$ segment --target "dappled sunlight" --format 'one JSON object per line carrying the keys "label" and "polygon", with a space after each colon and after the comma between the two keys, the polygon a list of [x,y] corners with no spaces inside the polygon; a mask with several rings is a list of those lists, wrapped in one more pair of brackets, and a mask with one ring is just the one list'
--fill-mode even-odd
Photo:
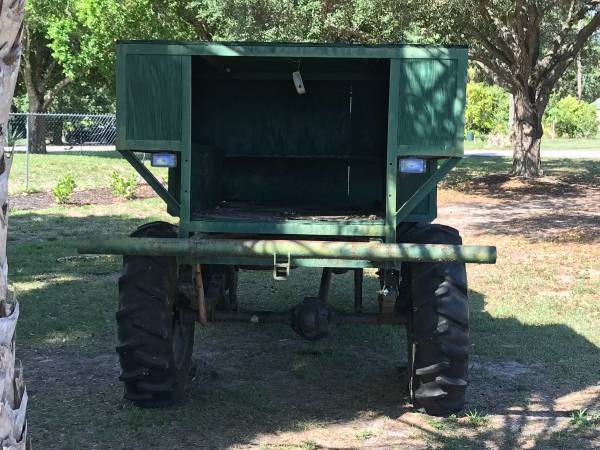
{"label": "dappled sunlight", "polygon": [[52,332],[42,339],[41,340],[42,343],[51,346],[55,346],[76,345],[84,340],[90,336],[80,332],[79,333],[59,332]]}
{"label": "dappled sunlight", "polygon": [[[114,313],[117,307],[117,283],[121,257],[76,255],[77,241],[127,235],[140,224],[158,219],[174,220],[165,214],[161,200],[151,199],[114,204],[15,212],[11,218],[10,272],[18,288],[23,313],[19,327],[19,344],[35,409],[31,409],[31,422],[43,437],[53,433],[57,425],[50,415],[58,401],[81,406],[104,420],[82,422],[80,409],[64,414],[61,421],[76,436],[91,432],[107,447],[114,443],[104,430],[111,429],[123,433],[140,433],[166,447],[204,443],[215,448],[261,446],[268,448],[312,442],[322,446],[356,448],[510,448],[588,448],[598,443],[598,426],[575,430],[570,417],[573,410],[599,411],[600,312],[595,297],[600,270],[598,249],[584,242],[535,241],[517,234],[495,234],[495,225],[472,229],[459,206],[450,215],[442,211],[441,223],[455,221],[467,244],[494,244],[499,248],[497,265],[469,265],[473,347],[467,409],[483,417],[431,418],[410,409],[406,389],[405,329],[395,326],[340,326],[325,340],[315,343],[301,341],[288,326],[218,323],[197,329],[194,356],[199,365],[187,402],[171,410],[140,411],[122,402],[115,342]],[[242,272],[239,283],[239,299],[244,308],[283,310],[318,292],[320,271],[316,269],[293,269],[287,282],[274,282],[271,272]],[[334,275],[330,292],[330,305],[345,310],[352,310],[352,273]],[[363,289],[365,311],[377,311],[378,280],[375,269],[366,269]],[[490,217],[509,214],[508,209],[485,210]],[[73,377],[82,381],[73,387]],[[583,170],[568,176],[582,176]]]}
{"label": "dappled sunlight", "polygon": [[71,275],[60,274],[44,275],[43,274],[39,276],[33,277],[32,281],[26,282],[21,282],[13,283],[17,293],[29,293],[36,290],[42,290],[56,283],[60,283],[76,281],[80,281],[84,278]]}

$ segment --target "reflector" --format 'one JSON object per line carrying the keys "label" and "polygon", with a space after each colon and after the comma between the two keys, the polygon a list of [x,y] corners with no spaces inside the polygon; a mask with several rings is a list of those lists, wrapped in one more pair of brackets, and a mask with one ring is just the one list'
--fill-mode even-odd
{"label": "reflector", "polygon": [[164,167],[173,168],[177,166],[177,158],[175,154],[169,153],[158,153],[152,155],[152,159],[151,164],[154,167]]}

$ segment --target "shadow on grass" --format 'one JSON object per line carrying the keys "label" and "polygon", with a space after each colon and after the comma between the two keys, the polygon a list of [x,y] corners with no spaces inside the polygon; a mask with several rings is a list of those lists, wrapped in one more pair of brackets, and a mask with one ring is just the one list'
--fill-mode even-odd
{"label": "shadow on grass", "polygon": [[[557,446],[586,448],[589,436],[574,431],[564,434],[555,430],[559,420],[570,415],[558,400],[596,385],[600,379],[600,349],[567,326],[559,324],[538,326],[526,325],[513,318],[495,318],[485,311],[484,294],[472,291],[473,370],[467,408],[502,417],[502,426],[447,433],[407,420],[406,374],[400,368],[406,364],[404,329],[387,326],[340,327],[329,339],[316,343],[304,342],[284,325],[216,324],[198,330],[194,355],[199,361],[199,373],[184,404],[168,410],[138,410],[122,400],[115,346],[114,315],[117,300],[116,277],[121,265],[118,257],[80,257],[74,252],[77,239],[129,234],[142,221],[118,216],[77,218],[29,213],[11,218],[13,240],[10,245],[11,279],[22,287],[18,344],[31,396],[29,418],[34,440],[44,449],[91,447],[120,448],[150,448],[158,441],[163,448],[224,448],[235,445],[256,446],[261,435],[312,430],[383,416],[391,418],[394,427],[404,427],[404,431],[421,428],[424,441],[449,448],[477,448],[491,442],[502,447],[516,447],[526,438],[539,448]],[[297,270],[286,283],[274,283],[269,273],[246,272],[241,276],[239,296],[243,306],[282,309],[317,291],[319,272]],[[330,299],[335,306],[351,306],[351,274],[335,276]],[[364,285],[368,308],[375,309],[376,278],[368,277]],[[581,407],[599,408],[598,392],[581,401]],[[538,427],[532,434],[528,427],[536,420]],[[389,442],[402,446],[396,434]],[[355,431],[348,425],[346,432],[353,436]],[[58,415],[57,405],[66,405]]]}
{"label": "shadow on grass", "polygon": [[550,198],[556,196],[575,196],[581,193],[585,187],[597,187],[600,183],[600,160],[571,159],[560,159],[556,158],[548,159],[543,162],[544,174],[552,178],[553,183],[545,179],[532,179],[521,183],[507,184],[518,179],[510,176],[511,162],[510,158],[484,157],[471,157],[463,159],[459,165],[442,181],[441,186],[469,194],[478,194],[490,196],[501,199],[517,199],[524,196]]}
{"label": "shadow on grass", "polygon": [[588,243],[600,240],[600,221],[597,212],[600,207],[600,160],[581,160],[551,159],[545,162],[546,177],[528,180],[508,176],[510,161],[505,158],[466,158],[443,182],[444,188],[481,197],[460,198],[461,205],[447,204],[447,212],[464,228],[489,235],[523,236],[533,241]]}
{"label": "shadow on grass", "polygon": [[[490,203],[483,201],[471,201],[458,206],[452,205],[446,209],[445,215],[451,215],[450,220],[461,220],[453,225],[459,228],[467,229],[477,234],[524,237],[533,242],[546,242],[579,243],[588,244],[600,241],[600,217],[594,212],[594,203],[582,201],[576,204],[564,198],[558,197],[532,202],[524,202],[518,205],[512,203]],[[600,208],[600,195],[597,202]]]}
{"label": "shadow on grass", "polygon": [[118,152],[113,150],[109,151],[100,150],[86,150],[82,151],[74,150],[69,151],[53,151],[46,154],[44,156],[81,156],[91,156],[95,157],[104,158],[123,159],[122,155]]}

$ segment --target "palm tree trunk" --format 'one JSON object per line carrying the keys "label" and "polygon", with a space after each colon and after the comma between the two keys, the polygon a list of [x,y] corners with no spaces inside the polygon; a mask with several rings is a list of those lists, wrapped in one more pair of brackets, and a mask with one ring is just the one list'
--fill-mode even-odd
{"label": "palm tree trunk", "polygon": [[15,329],[19,314],[19,305],[13,293],[9,288],[7,279],[8,269],[6,254],[8,207],[8,181],[12,160],[4,151],[7,133],[7,124],[20,62],[22,26],[24,7],[24,0],[0,0],[0,446],[4,449],[19,450],[29,448],[26,419],[27,395],[23,380],[22,367],[15,367]]}

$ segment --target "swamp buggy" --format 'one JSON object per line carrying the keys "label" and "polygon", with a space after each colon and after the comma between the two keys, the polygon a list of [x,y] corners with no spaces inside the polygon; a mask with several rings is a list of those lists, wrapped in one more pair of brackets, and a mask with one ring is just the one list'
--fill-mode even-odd
{"label": "swamp buggy", "polygon": [[[467,49],[463,47],[221,43],[136,41],[118,43],[117,98],[117,149],[165,202],[171,215],[179,218],[178,227],[161,221],[139,227],[130,237],[81,242],[80,253],[123,254],[124,268],[119,282],[118,351],[126,398],[141,406],[166,406],[183,398],[189,377],[195,322],[206,325],[212,321],[286,322],[305,339],[317,340],[339,323],[406,325],[410,400],[431,415],[448,415],[462,410],[468,381],[469,317],[465,263],[495,263],[495,247],[464,246],[456,229],[431,223],[436,216],[436,185],[459,161],[463,153],[465,91],[467,74]],[[292,268],[323,268],[317,296],[306,298],[291,310],[277,312],[244,310],[237,297],[237,271],[248,269],[271,269],[276,280],[286,280]],[[354,271],[353,312],[341,312],[327,303],[331,277],[342,271]],[[364,268],[377,268],[381,284],[377,312],[364,312],[362,283]],[[153,166],[168,167],[168,187],[162,185],[137,155],[150,153]]]}

